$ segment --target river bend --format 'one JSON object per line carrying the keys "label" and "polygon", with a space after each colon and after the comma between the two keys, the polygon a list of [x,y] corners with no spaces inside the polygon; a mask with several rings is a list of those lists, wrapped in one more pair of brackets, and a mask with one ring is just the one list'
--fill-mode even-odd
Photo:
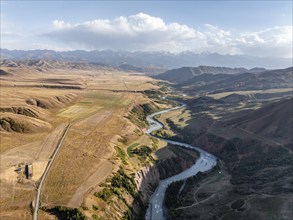
{"label": "river bend", "polygon": [[153,118],[157,115],[160,115],[171,111],[185,107],[185,104],[181,104],[181,106],[179,106],[157,112],[148,116],[147,121],[149,124],[149,128],[145,133],[151,136],[164,141],[173,145],[174,145],[192,150],[198,151],[200,155],[195,164],[189,168],[178,174],[163,180],[161,180],[153,195],[151,196],[145,218],[147,220],[162,220],[166,219],[164,212],[164,199],[166,190],[169,185],[173,182],[186,179],[197,174],[198,172],[202,172],[207,171],[214,167],[216,164],[216,157],[208,153],[201,149],[191,145],[184,143],[161,138],[159,138],[151,134],[151,133],[160,129],[164,126],[162,124]]}

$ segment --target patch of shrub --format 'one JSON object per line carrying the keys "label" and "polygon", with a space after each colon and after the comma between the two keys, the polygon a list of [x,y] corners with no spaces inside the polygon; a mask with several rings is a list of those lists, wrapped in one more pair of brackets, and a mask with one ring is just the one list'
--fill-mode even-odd
{"label": "patch of shrub", "polygon": [[234,209],[238,209],[242,207],[245,203],[245,201],[241,199],[235,201],[231,204],[231,208]]}
{"label": "patch of shrub", "polygon": [[117,154],[121,160],[123,164],[127,165],[128,164],[126,158],[126,154],[125,153],[120,147],[116,146],[115,145],[115,149],[117,153]]}
{"label": "patch of shrub", "polygon": [[151,154],[152,150],[150,147],[146,146],[141,146],[141,147],[133,149],[132,152],[134,154],[136,154],[142,157],[149,156]]}
{"label": "patch of shrub", "polygon": [[99,192],[95,192],[94,195],[95,196],[102,199],[102,200],[106,201],[113,195],[113,191],[109,188],[104,188],[103,190]]}
{"label": "patch of shrub", "polygon": [[119,169],[117,173],[116,173],[112,179],[111,184],[113,187],[120,188],[125,188],[135,199],[137,196],[137,194],[135,186],[135,182],[133,177],[129,177],[122,169]]}
{"label": "patch of shrub", "polygon": [[128,140],[128,138],[127,138],[123,136],[124,137],[119,138],[118,141],[124,144],[127,144]]}
{"label": "patch of shrub", "polygon": [[74,208],[68,208],[60,206],[57,206],[51,209],[47,209],[46,211],[54,215],[59,219],[74,220],[87,220],[87,217],[81,213],[78,209]]}
{"label": "patch of shrub", "polygon": [[105,218],[95,215],[97,214],[93,214],[92,216],[93,220],[103,220]]}
{"label": "patch of shrub", "polygon": [[99,209],[97,206],[93,205],[92,204],[92,208],[95,212],[96,211]]}

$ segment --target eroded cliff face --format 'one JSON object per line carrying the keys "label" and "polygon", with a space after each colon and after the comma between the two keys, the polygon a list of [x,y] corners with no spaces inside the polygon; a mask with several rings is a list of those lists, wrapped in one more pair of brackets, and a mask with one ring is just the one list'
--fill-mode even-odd
{"label": "eroded cliff face", "polygon": [[[143,168],[135,173],[134,180],[132,186],[132,181],[128,181],[131,177],[120,173],[120,174],[112,178],[111,184],[116,183],[116,188],[109,188],[108,193],[112,194],[107,201],[106,206],[101,206],[96,205],[100,210],[104,209],[104,214],[100,215],[106,219],[124,219],[139,220],[144,219],[145,213],[146,212],[151,195],[155,192],[160,180],[164,179],[177,174],[192,166],[196,161],[197,156],[193,155],[186,156],[188,152],[181,149],[177,149],[177,154],[175,153],[166,159],[161,160],[154,164]],[[136,188],[134,193],[131,193],[129,189],[133,187]],[[121,184],[121,186],[117,186],[117,184]],[[107,196],[105,193],[102,195]],[[183,154],[186,157],[182,157]],[[113,183],[113,178],[115,180]]]}
{"label": "eroded cliff face", "polygon": [[193,158],[184,159],[176,155],[168,159],[159,162],[153,165],[146,167],[145,167],[135,174],[135,181],[137,185],[140,199],[143,205],[143,206],[147,207],[148,205],[149,200],[151,196],[154,192],[159,183],[160,180],[165,179],[169,177],[177,174],[187,169],[193,165],[197,159]]}

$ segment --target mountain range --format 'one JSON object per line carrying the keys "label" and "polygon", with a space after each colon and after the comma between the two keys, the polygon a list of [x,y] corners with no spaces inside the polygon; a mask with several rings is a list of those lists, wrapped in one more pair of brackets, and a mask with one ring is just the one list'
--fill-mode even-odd
{"label": "mountain range", "polygon": [[252,73],[264,71],[266,70],[263,68],[255,68],[251,69],[239,68],[219,67],[211,66],[199,66],[197,67],[183,67],[176,69],[172,69],[165,72],[159,75],[158,76],[157,78],[164,80],[165,80],[176,83],[180,83],[191,80],[193,78],[202,74],[238,74],[246,72]]}
{"label": "mountain range", "polygon": [[260,57],[241,55],[223,55],[216,53],[211,53],[207,52],[198,54],[193,52],[187,51],[176,54],[165,52],[144,52],[140,51],[136,52],[103,50],[104,51],[84,51],[80,50],[70,51],[37,50],[31,50],[27,51],[23,50],[14,50],[0,49],[1,55],[1,59],[17,59],[15,60],[24,59],[46,59],[62,61],[89,62],[93,62],[102,63],[114,66],[119,66],[125,64],[132,65],[138,67],[158,67],[166,69],[177,68],[184,66],[197,66],[201,65],[218,66],[240,67],[247,68],[261,67],[269,69],[285,68],[291,66],[292,66],[292,58]]}
{"label": "mountain range", "polygon": [[[292,212],[291,201],[293,189],[292,182],[293,166],[292,141],[292,97],[275,101],[268,100],[258,109],[253,109],[234,112],[229,111],[227,104],[217,101],[212,104],[212,99],[205,103],[202,97],[195,99],[198,103],[194,105],[188,104],[188,108],[196,115],[187,122],[187,126],[181,129],[177,127],[178,137],[183,137],[192,144],[214,154],[221,160],[220,165],[221,169],[213,172],[198,175],[187,180],[171,185],[167,192],[167,206],[173,218],[169,219],[237,219],[241,220],[250,219],[292,219]],[[221,118],[215,119],[205,113],[209,107],[209,114],[216,109],[228,112]],[[203,110],[196,114],[201,109]]]}
{"label": "mountain range", "polygon": [[169,70],[164,73],[155,76],[155,78],[165,80],[171,82],[178,89],[180,89],[186,93],[192,94],[196,94],[199,92],[204,92],[215,93],[248,90],[259,90],[283,88],[292,88],[293,67],[286,68],[284,69],[268,70],[261,68],[246,69],[242,68],[214,67],[210,66],[201,66],[197,67],[184,67],[177,69]]}

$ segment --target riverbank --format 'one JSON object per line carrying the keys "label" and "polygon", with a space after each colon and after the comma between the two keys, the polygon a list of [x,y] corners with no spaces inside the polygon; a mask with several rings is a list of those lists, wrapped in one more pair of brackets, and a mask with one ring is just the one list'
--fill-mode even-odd
{"label": "riverbank", "polygon": [[[146,213],[145,219],[149,220],[150,219],[165,219],[164,214],[164,203],[165,193],[168,187],[171,183],[185,179],[195,175],[199,172],[204,172],[210,169],[216,165],[216,157],[196,147],[180,142],[178,142],[162,138],[157,138],[164,141],[167,143],[174,145],[191,150],[198,151],[200,155],[199,159],[198,159],[194,165],[180,173],[176,175],[163,180],[159,184],[155,192],[152,196],[150,200],[148,209]],[[179,106],[164,110],[153,114],[147,117],[147,120],[150,125],[148,129],[145,133],[153,137],[157,137],[151,134],[152,132],[160,130],[164,125],[153,118],[158,115],[159,115],[185,107],[183,103],[181,106]]]}
{"label": "riverbank", "polygon": [[[290,200],[292,192],[292,187],[289,177],[292,172],[292,156],[290,147],[292,140],[287,132],[291,129],[289,114],[292,99],[285,99],[278,102],[270,100],[259,109],[253,110],[247,110],[247,104],[256,106],[262,104],[260,100],[248,104],[242,103],[238,104],[232,103],[217,103],[212,100],[205,102],[205,97],[185,99],[188,104],[186,110],[167,113],[157,119],[165,125],[159,134],[189,143],[211,152],[219,158],[223,166],[220,171],[199,181],[180,183],[177,189],[184,188],[179,195],[172,191],[171,195],[176,195],[171,202],[171,206],[167,204],[168,214],[168,219],[242,219],[292,219],[292,209]],[[278,127],[280,136],[275,135],[274,127]],[[167,198],[168,203],[171,198]]]}

